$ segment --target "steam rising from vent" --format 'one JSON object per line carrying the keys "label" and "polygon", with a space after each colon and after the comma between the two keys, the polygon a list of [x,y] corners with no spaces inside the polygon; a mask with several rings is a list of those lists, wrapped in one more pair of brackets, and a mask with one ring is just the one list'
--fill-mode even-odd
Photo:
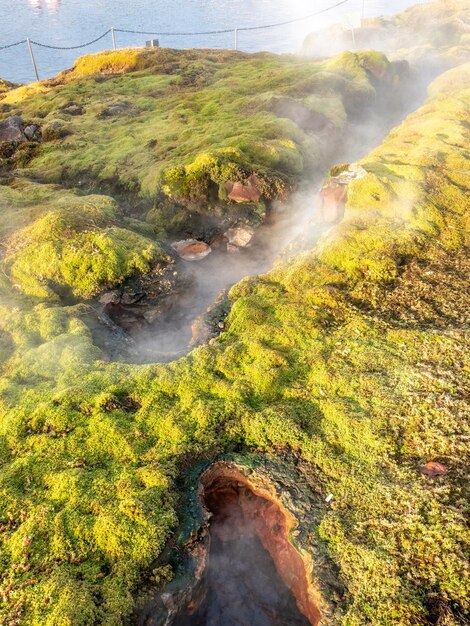
{"label": "steam rising from vent", "polygon": [[[196,345],[204,343],[224,330],[228,306],[224,299],[230,287],[247,276],[254,276],[267,272],[275,262],[299,252],[305,247],[311,248],[332,221],[339,218],[340,213],[332,220],[325,218],[317,198],[329,168],[338,162],[353,163],[382,141],[385,135],[409,112],[415,109],[424,99],[429,75],[425,72],[418,81],[416,76],[406,77],[398,97],[394,99],[377,90],[377,104],[375,108],[353,114],[350,123],[341,133],[320,113],[315,113],[290,98],[273,99],[272,109],[278,116],[294,121],[308,134],[321,137],[322,142],[332,147],[330,155],[325,154],[321,169],[312,173],[312,177],[286,203],[274,202],[265,223],[253,234],[246,232],[239,238],[247,243],[239,247],[231,245],[229,230],[225,240],[206,236],[206,244],[211,244],[212,252],[204,251],[200,260],[185,260],[184,253],[170,269],[172,287],[170,292],[154,299],[140,298],[141,288],[131,284],[130,294],[136,301],[129,304],[106,305],[103,313],[118,332],[123,328],[129,341],[125,344],[111,337],[111,358],[122,358],[142,362],[167,361],[177,358]],[[190,253],[195,248],[194,239],[202,239],[201,232],[188,231]],[[179,240],[174,246],[181,248],[182,244]],[[100,343],[99,333],[94,337]]]}
{"label": "steam rising from vent", "polygon": [[[211,515],[209,525],[210,538],[206,566],[194,597],[184,606],[180,607],[175,617],[170,620],[171,626],[303,626],[320,624],[320,613],[303,559],[290,542],[288,536],[296,522],[292,516],[268,489],[253,484],[236,468],[224,463],[216,463],[203,476],[201,482],[201,496],[205,507]],[[151,626],[152,619],[146,625]]]}

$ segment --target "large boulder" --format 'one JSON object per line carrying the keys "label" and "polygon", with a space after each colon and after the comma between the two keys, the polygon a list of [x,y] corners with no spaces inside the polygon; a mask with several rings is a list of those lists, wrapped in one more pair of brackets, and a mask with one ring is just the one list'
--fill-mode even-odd
{"label": "large boulder", "polygon": [[0,142],[11,142],[22,143],[28,141],[28,140],[24,133],[23,128],[23,121],[21,117],[16,115],[7,118],[2,122],[0,122]]}

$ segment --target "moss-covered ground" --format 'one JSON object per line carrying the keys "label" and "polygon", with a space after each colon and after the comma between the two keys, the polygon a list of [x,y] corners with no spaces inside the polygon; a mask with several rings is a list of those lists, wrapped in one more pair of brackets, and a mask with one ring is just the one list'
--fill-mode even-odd
{"label": "moss-covered ground", "polygon": [[[232,307],[222,336],[170,365],[135,366],[105,362],[80,314],[81,305],[50,305],[44,285],[66,286],[83,298],[128,272],[142,271],[161,254],[153,235],[119,209],[113,199],[89,194],[92,179],[103,185],[109,178],[148,197],[198,170],[215,183],[221,167],[247,167],[287,182],[304,173],[304,152],[311,143],[293,123],[264,111],[269,91],[303,99],[310,86],[326,80],[340,113],[345,92],[356,103],[373,89],[362,72],[347,79],[353,55],[316,65],[263,55],[247,57],[230,53],[205,59],[187,51],[176,74],[162,71],[127,60],[123,69],[133,72],[99,81],[80,66],[34,96],[34,87],[7,93],[10,110],[46,124],[58,118],[58,109],[73,102],[85,107],[85,115],[59,117],[73,134],[43,145],[25,173],[9,172],[2,189],[1,229],[5,252],[0,284],[0,617],[8,626],[80,626],[125,624],[134,607],[136,590],[177,525],[178,480],[192,465],[238,449],[291,455],[308,464],[311,483],[322,496],[335,495],[323,508],[321,525],[311,522],[310,541],[334,563],[345,594],[324,595],[332,613],[325,623],[358,626],[464,625],[469,619],[465,472],[468,465],[468,265],[470,65],[451,70],[432,85],[429,100],[361,162],[368,175],[351,183],[344,221],[326,233],[316,248],[258,278],[246,279],[230,291]],[[117,100],[116,93],[140,114],[121,117],[101,113]],[[421,475],[418,468],[431,459],[445,464],[450,472],[435,479]],[[87,176],[86,193],[56,189],[69,176],[76,183]],[[218,111],[236,107],[225,123],[211,106],[212,98]],[[152,575],[160,583],[169,574],[164,565]],[[19,280],[23,293],[13,296],[10,280]],[[161,102],[166,101],[169,124],[163,124]],[[90,249],[99,269],[90,272]],[[244,106],[250,113],[233,126]],[[336,67],[346,61],[346,77]]]}
{"label": "moss-covered ground", "polygon": [[[0,103],[4,110],[3,117],[19,113],[26,121],[40,123],[46,140],[28,167],[37,176],[48,181],[117,188],[139,195],[155,208],[154,217],[161,227],[168,226],[168,216],[165,212],[165,200],[195,209],[229,210],[224,183],[257,174],[264,203],[283,196],[304,174],[315,170],[341,137],[348,115],[374,104],[376,91],[364,63],[364,56],[347,53],[332,61],[304,61],[292,56],[281,57],[267,53],[252,55],[232,52],[129,49],[84,57],[70,70],[52,81],[25,86],[6,93]],[[289,105],[302,106],[307,115],[318,116],[328,131],[320,135],[308,132],[288,114]],[[383,81],[399,80],[398,71],[381,57],[389,66]],[[286,114],[272,112],[279,98],[284,98]],[[185,219],[187,211],[178,217]]]}
{"label": "moss-covered ground", "polygon": [[[4,141],[3,176],[0,180],[0,237],[4,242],[3,271],[20,292],[37,298],[52,299],[65,296],[89,298],[166,259],[160,248],[162,241],[184,229],[194,214],[221,220],[260,223],[275,200],[284,201],[304,178],[317,175],[345,139],[348,119],[377,107],[377,90],[385,90],[392,98],[404,91],[400,69],[376,52],[346,53],[327,61],[303,61],[295,57],[267,54],[249,55],[227,51],[125,49],[79,58],[74,67],[52,80],[11,89],[0,97],[0,121],[19,114],[25,124],[37,124],[43,140],[15,145]],[[229,200],[226,183],[247,180],[254,173],[261,200],[240,205]],[[120,203],[106,196],[97,196],[96,192],[112,194]]]}

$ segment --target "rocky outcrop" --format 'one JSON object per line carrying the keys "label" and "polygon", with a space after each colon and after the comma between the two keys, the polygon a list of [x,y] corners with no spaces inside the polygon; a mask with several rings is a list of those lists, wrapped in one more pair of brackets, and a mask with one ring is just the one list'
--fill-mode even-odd
{"label": "rocky outcrop", "polygon": [[[309,557],[297,547],[301,541],[298,515],[302,517],[300,510],[310,505],[300,499],[297,509],[293,500],[287,506],[284,500],[293,476],[287,466],[273,471],[281,471],[280,482],[265,471],[272,461],[266,460],[267,468],[250,469],[240,462],[220,461],[210,466],[200,477],[198,491],[191,498],[191,535],[186,544],[183,568],[169,585],[151,595],[134,622],[139,626],[219,626],[223,624],[264,624],[298,626],[319,625],[322,612],[326,619],[330,612],[326,603],[321,600],[311,575],[312,565]],[[299,488],[292,483],[292,489],[297,492]],[[294,535],[296,548],[292,542]]]}
{"label": "rocky outcrop", "polygon": [[225,321],[230,309],[230,303],[225,289],[219,295],[215,302],[207,308],[206,312],[196,318],[191,325],[191,346],[194,347],[204,344],[216,337],[225,329]]}
{"label": "rocky outcrop", "polygon": [[322,223],[335,223],[341,221],[344,215],[348,194],[348,186],[354,180],[364,177],[367,173],[363,168],[356,163],[349,165],[346,169],[335,176],[331,177],[323,187],[317,197],[317,220]]}
{"label": "rocky outcrop", "polygon": [[3,163],[10,163],[10,158],[12,163],[22,151],[23,159],[27,160],[34,150],[35,146],[41,139],[40,127],[36,124],[24,124],[22,117],[18,115],[13,115],[0,122],[0,165]]}
{"label": "rocky outcrop", "polygon": [[[289,541],[289,533],[298,525],[295,518],[266,486],[249,479],[236,467],[226,463],[217,463],[202,476],[203,500],[206,508],[212,514],[211,533],[224,543],[228,543],[241,536],[257,536],[275,564],[276,570],[295,599],[299,612],[308,619],[304,622],[294,614],[289,615],[289,623],[303,623],[315,626],[320,623],[320,613],[314,593],[310,588],[305,564],[300,554]],[[287,617],[280,616],[281,620]]]}

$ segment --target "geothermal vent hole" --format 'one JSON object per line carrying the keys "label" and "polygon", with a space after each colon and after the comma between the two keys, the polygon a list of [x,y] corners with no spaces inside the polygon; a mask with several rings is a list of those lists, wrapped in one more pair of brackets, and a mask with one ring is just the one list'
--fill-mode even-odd
{"label": "geothermal vent hole", "polygon": [[208,559],[202,582],[203,590],[198,603],[193,601],[177,617],[173,623],[177,626],[307,626],[320,624],[320,615],[310,588],[304,562],[300,555],[288,540],[288,534],[294,523],[293,518],[273,496],[254,488],[240,471],[216,465],[204,474],[201,484],[201,496],[205,507],[211,514],[209,530],[210,544]]}

